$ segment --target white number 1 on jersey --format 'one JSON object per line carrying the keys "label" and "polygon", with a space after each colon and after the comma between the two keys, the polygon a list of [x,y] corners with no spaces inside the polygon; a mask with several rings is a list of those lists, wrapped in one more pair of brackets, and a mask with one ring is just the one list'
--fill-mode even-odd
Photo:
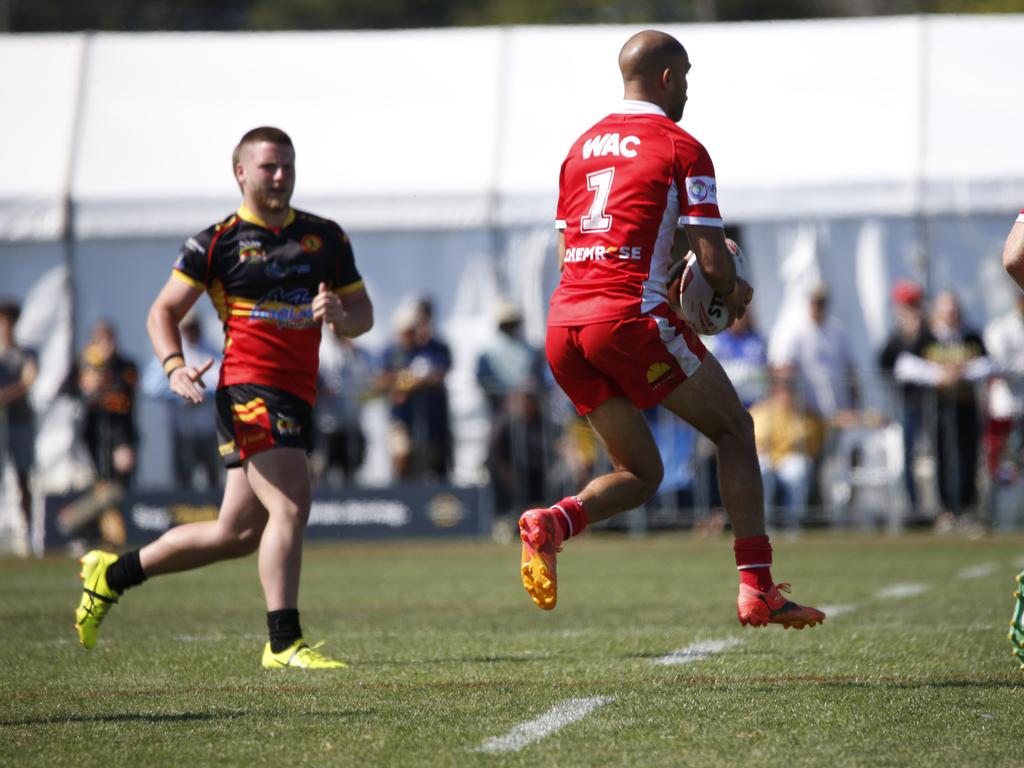
{"label": "white number 1 on jersey", "polygon": [[605,210],[611,191],[615,168],[612,167],[586,174],[588,191],[594,191],[595,195],[588,215],[581,220],[580,228],[582,233],[606,232],[610,230],[612,225],[612,217],[606,214]]}

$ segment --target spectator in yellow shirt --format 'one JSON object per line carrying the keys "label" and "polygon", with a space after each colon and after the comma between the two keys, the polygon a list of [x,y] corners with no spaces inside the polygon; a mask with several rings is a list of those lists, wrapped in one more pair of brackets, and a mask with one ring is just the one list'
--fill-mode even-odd
{"label": "spectator in yellow shirt", "polygon": [[771,388],[769,397],[751,407],[750,412],[754,420],[756,444],[765,491],[766,519],[767,524],[795,533],[799,527],[807,503],[812,481],[816,475],[816,462],[821,452],[827,428],[826,421],[809,410],[801,400],[794,366],[787,365],[774,368],[771,373]]}

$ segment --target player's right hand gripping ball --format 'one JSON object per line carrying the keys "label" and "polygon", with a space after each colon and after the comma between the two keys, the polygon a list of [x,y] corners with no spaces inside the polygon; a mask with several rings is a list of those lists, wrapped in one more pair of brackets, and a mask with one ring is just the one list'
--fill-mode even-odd
{"label": "player's right hand gripping ball", "polygon": [[[721,297],[715,293],[704,277],[695,254],[690,250],[684,259],[685,265],[680,286],[680,306],[684,320],[701,335],[715,335],[725,330],[730,324],[727,310]],[[736,275],[749,283],[749,275],[745,256],[737,243],[727,238],[726,243],[734,259]]]}

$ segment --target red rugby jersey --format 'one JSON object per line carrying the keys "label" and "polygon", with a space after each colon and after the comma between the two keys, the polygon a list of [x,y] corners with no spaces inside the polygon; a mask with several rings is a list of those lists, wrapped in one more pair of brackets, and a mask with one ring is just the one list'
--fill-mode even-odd
{"label": "red rugby jersey", "polygon": [[560,283],[552,296],[548,324],[568,326],[638,316],[667,301],[665,280],[672,260],[671,251],[678,224],[723,226],[717,203],[717,188],[712,160],[700,143],[668,118],[658,106],[644,102],[624,101],[621,111],[609,115],[581,135],[571,148],[561,168],[556,226],[564,232],[566,252]]}
{"label": "red rugby jersey", "polygon": [[239,211],[185,241],[172,274],[190,284],[206,288],[224,326],[225,346],[218,387],[236,384],[258,384],[283,389],[312,404],[315,399],[322,323],[314,320],[311,304],[321,281],[341,296],[364,286],[347,235],[335,222],[293,209],[282,228],[270,228],[243,206]]}

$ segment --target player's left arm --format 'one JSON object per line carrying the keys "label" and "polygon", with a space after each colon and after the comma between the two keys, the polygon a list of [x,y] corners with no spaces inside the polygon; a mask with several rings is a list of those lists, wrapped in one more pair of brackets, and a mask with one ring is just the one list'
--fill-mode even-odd
{"label": "player's left arm", "polygon": [[685,224],[685,232],[690,245],[698,261],[702,274],[709,285],[722,299],[727,309],[732,317],[742,317],[752,297],[753,291],[750,285],[736,273],[735,262],[727,246],[723,228],[709,225]]}
{"label": "player's left arm", "polygon": [[332,247],[326,272],[322,277],[312,304],[314,319],[327,325],[336,336],[354,338],[366,333],[372,328],[374,321],[373,307],[362,278],[357,269],[351,241],[342,228],[332,221],[333,232],[328,242],[336,238]]}
{"label": "player's left arm", "polygon": [[555,224],[557,231],[556,247],[557,251],[559,273],[563,272],[566,249],[565,231],[567,224],[566,218],[565,203],[566,182],[565,177],[568,158],[565,159],[560,167],[559,180],[559,194],[556,209]]}
{"label": "player's left arm", "polygon": [[356,285],[331,291],[325,282],[321,282],[312,304],[314,319],[326,323],[334,335],[352,338],[362,335],[371,329],[374,321],[373,306],[365,287],[360,280]]}
{"label": "player's left arm", "polygon": [[1024,290],[1024,208],[1011,229],[1005,242],[1002,259],[1002,263],[1005,270],[1021,289]]}

